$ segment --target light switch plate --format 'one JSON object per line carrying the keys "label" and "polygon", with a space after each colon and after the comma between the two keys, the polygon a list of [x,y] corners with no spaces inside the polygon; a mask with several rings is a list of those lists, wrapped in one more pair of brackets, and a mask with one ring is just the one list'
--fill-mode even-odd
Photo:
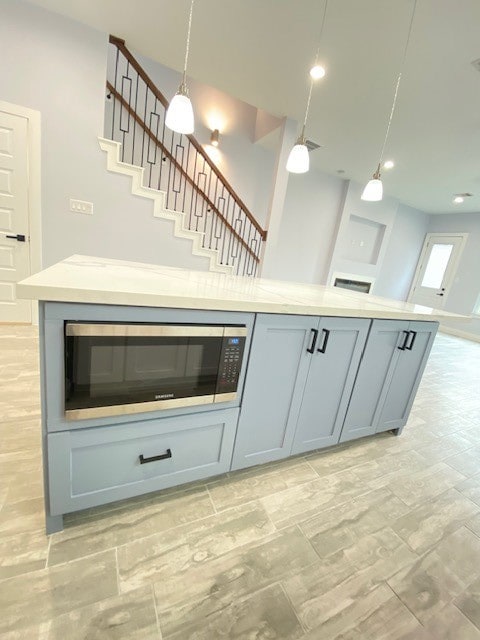
{"label": "light switch plate", "polygon": [[74,199],[70,199],[70,211],[77,213],[80,213],[93,215],[93,203],[91,202],[83,201]]}

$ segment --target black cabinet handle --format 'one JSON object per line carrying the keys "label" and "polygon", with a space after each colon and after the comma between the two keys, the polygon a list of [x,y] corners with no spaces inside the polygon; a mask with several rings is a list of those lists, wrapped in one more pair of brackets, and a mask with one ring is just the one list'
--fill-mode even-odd
{"label": "black cabinet handle", "polygon": [[412,338],[410,343],[407,347],[406,345],[406,349],[411,351],[413,347],[417,334],[417,332],[415,331],[408,332],[412,334]]}
{"label": "black cabinet handle", "polygon": [[325,353],[327,346],[330,333],[330,330],[324,329],[322,329],[323,335],[323,341],[322,346],[317,349],[317,351],[321,353]]}
{"label": "black cabinet handle", "polygon": [[309,348],[307,348],[307,352],[313,354],[314,352],[317,339],[318,335],[318,330],[314,329],[311,329],[312,335],[312,342]]}
{"label": "black cabinet handle", "polygon": [[171,449],[167,449],[165,454],[149,457],[145,457],[141,453],[139,457],[140,464],[144,464],[156,461],[167,459],[172,457],[172,454]]}
{"label": "black cabinet handle", "polygon": [[410,331],[403,330],[404,335],[405,333],[403,343],[402,345],[397,347],[400,350],[405,350],[406,346],[410,333]]}
{"label": "black cabinet handle", "polygon": [[438,293],[435,295],[440,296],[444,296],[444,293]]}

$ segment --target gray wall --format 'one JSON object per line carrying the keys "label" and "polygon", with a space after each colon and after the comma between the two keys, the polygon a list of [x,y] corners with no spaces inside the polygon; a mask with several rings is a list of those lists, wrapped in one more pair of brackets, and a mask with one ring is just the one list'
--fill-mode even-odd
{"label": "gray wall", "polygon": [[408,295],[423,244],[429,221],[428,215],[416,209],[400,204],[397,210],[384,259],[375,284],[375,294],[400,300],[406,300]]}
{"label": "gray wall", "polygon": [[[214,153],[217,166],[261,225],[265,226],[266,222],[276,156],[274,152],[254,143],[258,109],[215,88],[190,79],[188,83],[189,93],[194,107],[195,123],[195,137],[203,145],[208,145],[207,150]],[[136,56],[142,66],[169,102],[178,89],[182,77],[179,73],[147,58]],[[209,144],[212,130],[220,127],[220,139],[218,149],[212,149]]]}
{"label": "gray wall", "polygon": [[[445,307],[447,311],[470,315],[480,294],[480,213],[470,213],[468,214],[456,214],[434,215],[430,216],[427,232],[434,233],[464,232],[469,234],[450,293],[446,301]],[[458,330],[473,334],[480,338],[480,317],[476,317],[470,323],[442,323]]]}
{"label": "gray wall", "polygon": [[[345,195],[335,240],[335,245],[327,282],[332,282],[335,275],[339,273],[368,278],[377,279],[381,271],[398,207],[398,200],[385,196],[381,202],[369,202],[361,200],[363,186],[351,180],[347,182]],[[371,292],[377,294],[375,281]]]}
{"label": "gray wall", "polygon": [[345,187],[345,181],[339,178],[328,176],[312,167],[307,174],[291,174],[289,178],[281,224],[277,241],[271,252],[271,259],[269,265],[269,277],[278,279],[312,283],[325,283],[330,261],[337,224]]}
{"label": "gray wall", "polygon": [[[48,266],[74,253],[148,262],[206,270],[209,265],[208,259],[191,255],[191,241],[174,238],[172,222],[152,217],[153,206],[150,201],[131,195],[129,178],[106,172],[106,155],[99,149],[98,136],[103,135],[103,125],[108,36],[81,24],[20,1],[2,0],[0,11],[0,41],[2,45],[2,81],[0,87],[0,100],[28,107],[40,111],[42,122],[42,205],[43,267]],[[274,163],[265,158],[266,150],[258,148],[250,173],[257,175],[263,191],[252,188],[246,196],[250,203],[264,211],[268,200],[268,167]],[[69,212],[70,197],[94,202],[94,216],[89,216]],[[248,164],[247,151],[253,145],[244,134],[239,144],[242,149],[243,165]],[[235,155],[235,139],[231,144],[230,155]]]}
{"label": "gray wall", "polygon": [[[190,241],[174,238],[172,223],[153,218],[151,202],[131,195],[129,178],[107,173],[105,154],[99,149],[97,137],[103,134],[103,123],[108,35],[18,0],[1,0],[0,39],[2,43],[2,77],[0,99],[41,111],[42,122],[42,218],[44,267],[74,253],[79,253],[202,269],[208,269],[208,259],[192,256]],[[345,202],[346,181],[313,169],[305,175],[290,175],[278,240],[273,247],[273,278],[325,284]],[[394,218],[383,261],[376,276],[376,293],[401,299],[406,297],[426,231],[467,231],[470,235],[446,309],[470,314],[479,293],[480,263],[480,214],[427,216],[401,204]],[[215,105],[220,105],[226,118],[221,138],[222,170],[261,221],[267,213],[276,153],[255,143],[256,109],[205,85],[191,83],[197,110],[198,139],[203,143],[208,143]],[[178,86],[178,74],[150,61],[143,61],[169,99]],[[94,216],[89,216],[68,212],[70,197],[94,202]],[[475,320],[466,330],[480,334],[480,320]],[[356,200],[352,212],[357,216],[360,205]]]}

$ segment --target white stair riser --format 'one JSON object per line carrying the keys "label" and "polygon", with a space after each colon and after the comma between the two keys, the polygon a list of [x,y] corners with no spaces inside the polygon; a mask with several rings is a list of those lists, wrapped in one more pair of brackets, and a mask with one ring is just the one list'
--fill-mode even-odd
{"label": "white stair riser", "polygon": [[185,213],[168,209],[165,205],[166,192],[143,186],[144,168],[129,164],[120,161],[121,143],[99,137],[100,148],[107,153],[107,170],[129,176],[132,180],[132,194],[150,199],[154,202],[153,217],[164,218],[174,222],[174,236],[181,238],[191,240],[193,245],[191,252],[195,255],[208,258],[210,263],[210,271],[231,274],[235,271],[233,266],[220,264],[220,256],[218,250],[202,247],[202,241],[204,233],[188,229],[185,223]]}

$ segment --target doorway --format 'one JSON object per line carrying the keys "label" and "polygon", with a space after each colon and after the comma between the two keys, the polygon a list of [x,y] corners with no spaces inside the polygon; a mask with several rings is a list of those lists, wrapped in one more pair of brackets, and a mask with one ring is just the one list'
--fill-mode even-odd
{"label": "doorway", "polygon": [[435,308],[443,308],[448,297],[468,234],[462,233],[453,234],[441,233],[428,233],[426,237],[414,277],[408,300],[409,302]]}
{"label": "doorway", "polygon": [[36,305],[30,301],[16,298],[16,283],[41,269],[40,232],[40,113],[9,103],[0,102],[0,322],[15,323],[30,323],[37,320]]}

